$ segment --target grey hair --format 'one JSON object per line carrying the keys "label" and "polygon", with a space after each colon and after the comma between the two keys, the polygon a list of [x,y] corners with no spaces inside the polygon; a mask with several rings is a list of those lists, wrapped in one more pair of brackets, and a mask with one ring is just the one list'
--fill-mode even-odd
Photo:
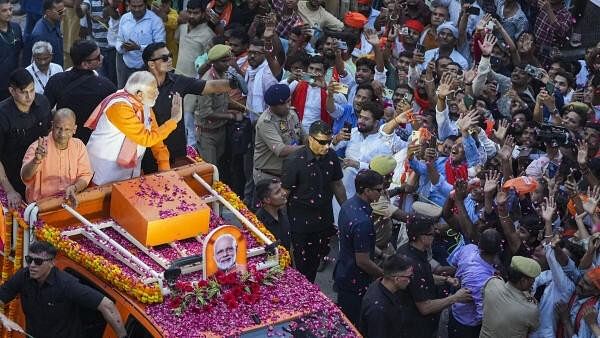
{"label": "grey hair", "polygon": [[156,80],[153,74],[147,71],[136,71],[128,78],[127,82],[124,87],[125,91],[131,94],[135,94],[140,91],[145,92],[150,88],[156,85]]}
{"label": "grey hair", "polygon": [[52,54],[53,50],[52,46],[49,42],[43,41],[36,41],[32,47],[32,55],[40,54],[44,53],[48,53]]}
{"label": "grey hair", "polygon": [[237,244],[238,244],[234,236],[230,234],[223,234],[216,239],[214,243],[216,245],[217,242],[227,239],[231,240],[231,243],[232,241],[234,247],[237,248]]}

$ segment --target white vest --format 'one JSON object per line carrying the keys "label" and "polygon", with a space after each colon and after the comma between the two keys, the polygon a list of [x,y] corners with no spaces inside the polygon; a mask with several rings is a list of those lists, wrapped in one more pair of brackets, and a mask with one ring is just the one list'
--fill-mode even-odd
{"label": "white vest", "polygon": [[[121,148],[125,139],[125,135],[107,118],[106,112],[113,103],[120,102],[124,102],[131,105],[125,98],[119,98],[110,102],[105,111],[103,111],[93,132],[86,146],[91,165],[94,171],[94,175],[92,179],[93,183],[97,185],[124,180],[140,176],[141,170],[141,160],[147,148],[139,145],[137,147],[137,162],[135,168],[122,168],[117,163],[117,159]],[[151,130],[150,110],[148,106],[144,106],[143,116],[145,128]]]}

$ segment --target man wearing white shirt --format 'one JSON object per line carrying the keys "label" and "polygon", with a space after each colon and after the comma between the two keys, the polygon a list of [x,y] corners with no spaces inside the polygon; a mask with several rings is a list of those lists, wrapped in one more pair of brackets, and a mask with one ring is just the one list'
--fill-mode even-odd
{"label": "man wearing white shirt", "polygon": [[142,51],[148,45],[155,42],[165,42],[166,36],[164,25],[161,19],[154,12],[147,10],[147,6],[144,0],[130,0],[129,5],[130,11],[122,16],[119,23],[119,29],[116,49],[118,53],[117,62],[117,68],[118,88],[122,88],[131,74],[136,71],[140,70],[144,67],[144,63],[142,59]]}
{"label": "man wearing white shirt", "polygon": [[43,94],[47,83],[50,77],[55,74],[63,71],[63,68],[59,65],[51,62],[53,53],[53,50],[51,44],[45,41],[37,41],[32,48],[32,57],[33,61],[26,69],[32,76],[34,78],[35,92],[39,94]]}
{"label": "man wearing white shirt", "polygon": [[[343,182],[348,196],[353,196],[355,193],[354,180],[359,170],[369,168],[369,163],[372,158],[379,155],[393,155],[392,146],[389,141],[389,135],[383,132],[379,122],[383,116],[383,106],[378,102],[370,101],[363,104],[359,113],[357,127],[352,128],[349,139],[343,140],[343,134],[336,135],[333,139],[334,150],[341,148],[346,147],[345,156],[342,167],[344,175]],[[403,146],[396,147],[397,150]]]}
{"label": "man wearing white shirt", "polygon": [[[107,42],[109,47],[115,49],[115,60],[116,58],[116,47],[118,43],[118,38],[119,26],[121,15],[118,10],[118,6],[121,4],[121,0],[113,0],[108,2],[108,6],[105,6],[105,12],[108,17],[108,21]],[[114,79],[116,80],[116,64],[115,69]]]}
{"label": "man wearing white shirt", "polygon": [[[248,88],[246,107],[248,108],[250,120],[255,124],[260,115],[267,109],[265,98],[266,91],[273,85],[278,83],[278,79],[282,74],[282,68],[273,54],[274,24],[270,21],[266,26],[263,36],[264,40],[255,39],[251,41],[248,51],[248,62],[249,66],[246,71],[245,78]],[[246,185],[244,191],[244,201],[248,204],[252,204],[254,192],[253,166],[254,148],[247,151],[244,155],[244,174],[246,178]]]}
{"label": "man wearing white shirt", "polygon": [[250,111],[250,118],[253,122],[256,121],[261,113],[266,110],[267,106],[264,100],[264,95],[271,86],[278,83],[278,78],[281,74],[281,68],[272,54],[266,51],[265,41],[255,39],[251,41],[248,52],[248,62],[249,66],[245,76],[248,86],[248,92],[246,104]]}
{"label": "man wearing white shirt", "polygon": [[333,88],[326,89],[327,86],[324,79],[325,69],[325,60],[321,55],[310,56],[308,67],[308,73],[313,75],[311,81],[293,81],[289,86],[292,93],[291,102],[297,113],[306,135],[311,124],[317,120],[321,120],[331,125],[333,121],[341,115],[342,111],[335,109],[334,99],[335,95],[341,95],[334,93]]}

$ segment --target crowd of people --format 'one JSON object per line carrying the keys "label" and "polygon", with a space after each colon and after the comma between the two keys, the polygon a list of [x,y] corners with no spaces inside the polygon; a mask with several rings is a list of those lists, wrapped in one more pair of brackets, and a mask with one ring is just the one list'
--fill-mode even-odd
{"label": "crowd of people", "polygon": [[328,260],[332,238],[339,248],[333,272],[336,303],[365,337],[600,337],[600,183],[600,39],[597,28],[600,2],[579,0],[358,0],[354,2],[331,0],[153,0],[22,0],[20,11],[26,16],[24,27],[14,21],[11,0],[0,0],[0,169],[0,183],[11,209],[59,194],[76,206],[79,193],[88,188],[180,166],[191,151],[218,168],[220,175],[292,253],[294,267],[313,282]]}

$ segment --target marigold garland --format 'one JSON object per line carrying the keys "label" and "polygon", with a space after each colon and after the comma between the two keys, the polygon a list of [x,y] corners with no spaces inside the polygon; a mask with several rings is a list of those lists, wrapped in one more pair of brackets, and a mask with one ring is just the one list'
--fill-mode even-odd
{"label": "marigold garland", "polygon": [[111,262],[102,256],[91,253],[87,249],[76,242],[64,236],[62,236],[60,230],[54,227],[45,224],[36,230],[38,237],[43,239],[54,245],[58,250],[62,252],[74,261],[80,264],[100,278],[137,299],[141,302],[147,304],[163,302],[163,297],[158,284],[146,285],[140,280],[128,275],[117,265]]}
{"label": "marigold garland", "polygon": [[[13,219],[17,219],[19,226],[16,233],[15,253],[14,257],[13,270],[15,272],[19,270],[22,266],[23,260],[23,251],[24,231],[29,228],[24,221],[18,217],[18,213],[14,211],[13,215]],[[16,313],[18,305],[18,302],[12,300],[9,305],[8,318],[12,320],[16,319]],[[4,337],[11,338],[13,335],[13,331],[9,332],[5,331]]]}
{"label": "marigold garland", "polygon": [[[13,215],[10,212],[5,215],[5,224],[1,225],[5,227],[5,234],[4,253],[2,267],[1,280],[1,284],[4,284],[12,273],[12,266],[9,258],[11,250],[12,232]],[[5,337],[8,335],[8,331],[2,328],[2,336]],[[4,314],[6,311],[5,306],[0,307],[0,312]]]}
{"label": "marigold garland", "polygon": [[[218,181],[213,184],[213,188],[226,200],[252,223],[264,234],[273,241],[276,240],[275,236],[271,233],[257,217],[254,213],[252,213],[236,194],[225,183]],[[291,265],[291,258],[289,253],[284,246],[278,245],[279,259],[279,266],[283,269]],[[259,242],[263,242],[257,236],[252,233],[252,234]]]}
{"label": "marigold garland", "polygon": [[2,268],[1,283],[4,284],[12,273],[10,262],[9,258],[11,250],[12,235],[13,213],[8,213],[5,218],[5,224],[3,225],[5,228],[5,235],[4,252],[3,263]]}

